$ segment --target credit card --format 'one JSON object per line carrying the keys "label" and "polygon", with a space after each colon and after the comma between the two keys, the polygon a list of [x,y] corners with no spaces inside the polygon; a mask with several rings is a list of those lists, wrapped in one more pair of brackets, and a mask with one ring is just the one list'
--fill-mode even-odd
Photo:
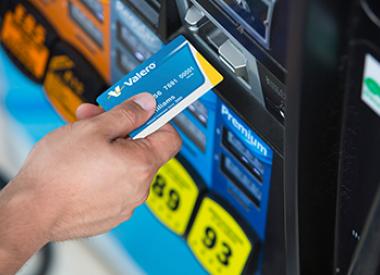
{"label": "credit card", "polygon": [[208,91],[213,88],[223,80],[222,75],[182,36],[178,36],[154,55],[138,66],[97,98],[97,101],[102,108],[107,111],[118,105],[137,94],[144,92],[149,92],[155,97],[157,104],[156,110],[153,116],[143,125],[130,133],[130,137],[135,138],[143,138],[149,135],[167,123],[178,114]]}

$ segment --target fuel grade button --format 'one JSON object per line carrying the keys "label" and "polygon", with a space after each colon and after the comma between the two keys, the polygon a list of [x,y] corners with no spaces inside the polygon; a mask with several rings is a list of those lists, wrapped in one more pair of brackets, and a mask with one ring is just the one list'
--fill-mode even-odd
{"label": "fuel grade button", "polygon": [[149,208],[159,220],[171,230],[179,235],[184,235],[186,231],[198,198],[200,191],[197,184],[186,168],[182,165],[178,159],[173,158],[158,171],[152,183],[150,193],[146,203]]}
{"label": "fuel grade button", "polygon": [[257,243],[252,243],[251,241],[239,224],[227,210],[212,198],[206,197],[201,203],[200,207],[187,239],[188,244],[195,256],[207,271],[211,274],[227,274],[225,275],[241,274],[244,270],[252,252],[256,250]]}

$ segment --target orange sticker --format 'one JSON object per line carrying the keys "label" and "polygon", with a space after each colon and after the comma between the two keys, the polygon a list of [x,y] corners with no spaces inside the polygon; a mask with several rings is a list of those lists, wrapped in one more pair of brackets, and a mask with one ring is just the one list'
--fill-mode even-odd
{"label": "orange sticker", "polygon": [[37,79],[40,80],[43,78],[50,52],[44,43],[46,38],[46,29],[36,21],[35,17],[27,11],[23,5],[18,4],[14,11],[8,11],[5,15],[3,25],[1,32],[1,40],[4,45],[25,68],[28,71]]}
{"label": "orange sticker", "polygon": [[64,55],[52,57],[44,83],[45,92],[54,107],[61,116],[68,122],[74,122],[76,119],[75,112],[79,105],[83,102],[80,96],[84,90],[84,84],[78,79],[76,77],[72,70],[75,66],[73,61],[68,57]]}
{"label": "orange sticker", "polygon": [[[83,55],[107,82],[111,80],[111,66],[110,62],[111,48],[111,1],[107,0],[96,0],[90,5],[86,5],[87,1],[78,0],[62,1],[52,1],[30,0],[31,4],[38,9],[55,29],[59,35],[61,39],[67,42]],[[94,12],[95,8],[99,8],[98,12]],[[101,16],[98,18],[94,15]]]}

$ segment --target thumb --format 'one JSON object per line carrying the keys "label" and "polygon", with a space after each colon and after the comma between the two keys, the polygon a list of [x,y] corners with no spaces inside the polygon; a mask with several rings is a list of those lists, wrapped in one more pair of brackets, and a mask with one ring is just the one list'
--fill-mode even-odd
{"label": "thumb", "polygon": [[154,114],[156,106],[156,102],[154,98],[151,94],[147,93],[141,93],[124,102],[111,110],[105,113],[99,115],[93,118],[100,132],[102,133],[112,140],[117,138],[121,138],[126,137],[129,133],[137,128],[143,124]]}

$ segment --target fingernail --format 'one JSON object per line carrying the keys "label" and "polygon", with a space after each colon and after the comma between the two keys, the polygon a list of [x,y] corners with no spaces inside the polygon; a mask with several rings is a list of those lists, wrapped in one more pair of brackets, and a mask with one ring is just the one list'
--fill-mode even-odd
{"label": "fingernail", "polygon": [[142,93],[133,97],[133,101],[139,105],[139,106],[145,110],[149,111],[155,109],[156,105],[156,101],[154,97],[151,94],[147,93]]}
{"label": "fingernail", "polygon": [[82,103],[84,104],[79,105],[76,110],[75,115],[76,113],[76,118],[79,119],[80,119],[82,113],[82,109],[85,109],[86,104]]}

